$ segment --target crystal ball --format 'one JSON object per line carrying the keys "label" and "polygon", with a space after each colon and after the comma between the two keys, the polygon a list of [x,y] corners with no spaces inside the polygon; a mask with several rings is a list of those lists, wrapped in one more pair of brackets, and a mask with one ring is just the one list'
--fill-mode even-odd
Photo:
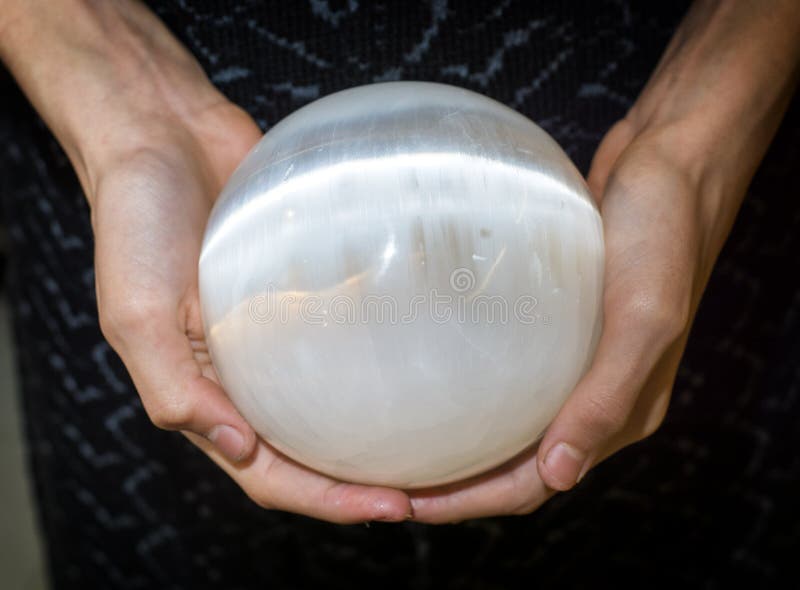
{"label": "crystal ball", "polygon": [[216,201],[207,226],[199,263],[199,289],[207,345],[220,382],[239,411],[265,441],[299,463],[344,481],[417,489],[463,479],[499,465],[537,442],[590,363],[600,334],[604,249],[601,217],[581,175],[555,141],[526,117],[487,97],[456,87],[422,82],[392,82],[363,86],[335,93],[303,107],[274,126],[243,160]]}

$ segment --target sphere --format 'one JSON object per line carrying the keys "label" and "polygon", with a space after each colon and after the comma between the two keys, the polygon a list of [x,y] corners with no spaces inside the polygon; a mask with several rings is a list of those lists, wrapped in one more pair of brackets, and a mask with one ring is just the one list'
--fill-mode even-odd
{"label": "sphere", "polygon": [[491,99],[463,89],[434,83],[390,82],[349,89],[312,102],[274,126],[240,164],[217,201],[209,219],[199,263],[199,288],[208,347],[221,384],[243,416],[268,443],[297,462],[344,481],[418,489],[459,480],[499,465],[533,444],[548,426],[590,363],[600,332],[604,253],[601,217],[580,174],[554,140],[527,118]]}

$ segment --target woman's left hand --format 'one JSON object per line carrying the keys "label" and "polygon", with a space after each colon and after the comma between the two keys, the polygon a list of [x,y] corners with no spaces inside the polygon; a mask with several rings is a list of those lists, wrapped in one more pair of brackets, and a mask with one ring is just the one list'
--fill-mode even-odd
{"label": "woman's left hand", "polygon": [[607,251],[604,298],[604,327],[593,363],[537,446],[501,468],[471,481],[411,494],[416,520],[440,522],[500,514],[523,514],[535,509],[557,490],[569,490],[594,464],[625,446],[653,433],[663,418],[695,308],[723,234],[720,225],[703,217],[700,205],[711,190],[666,155],[664,147],[670,140],[662,134],[631,138],[630,124],[625,120],[612,129],[598,151],[590,180],[600,199]]}
{"label": "woman's left hand", "polygon": [[628,115],[608,132],[595,155],[588,180],[603,217],[606,248],[603,330],[593,362],[537,446],[491,472],[465,481],[410,493],[415,521],[439,523],[493,515],[524,514],[536,509],[556,492],[571,489],[593,466],[624,447],[652,434],[663,420],[692,321],[714,263],[727,236],[751,178],[778,125],[795,85],[800,54],[800,11],[798,5],[780,0],[772,0],[772,13],[747,2],[710,0],[697,2],[682,23],[650,82]]}

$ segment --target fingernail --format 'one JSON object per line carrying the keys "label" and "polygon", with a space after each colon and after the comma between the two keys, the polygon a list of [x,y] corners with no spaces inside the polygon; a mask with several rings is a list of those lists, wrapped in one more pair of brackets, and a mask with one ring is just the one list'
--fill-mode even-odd
{"label": "fingernail", "polygon": [[560,442],[552,447],[545,458],[544,465],[558,485],[554,487],[559,490],[567,490],[573,487],[580,479],[583,475],[586,461],[586,455],[577,449],[564,442]]}
{"label": "fingernail", "polygon": [[209,433],[207,437],[230,461],[239,461],[244,451],[244,438],[237,430],[230,426],[226,425],[216,425]]}

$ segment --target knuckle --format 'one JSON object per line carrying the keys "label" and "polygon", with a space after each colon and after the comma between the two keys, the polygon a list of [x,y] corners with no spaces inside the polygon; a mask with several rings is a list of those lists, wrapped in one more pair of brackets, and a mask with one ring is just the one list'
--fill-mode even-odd
{"label": "knuckle", "polygon": [[666,289],[649,287],[638,289],[631,294],[625,307],[625,318],[632,328],[645,331],[657,339],[666,343],[673,342],[681,335],[688,323],[689,309],[688,301],[667,296]]}
{"label": "knuckle", "polygon": [[526,499],[518,504],[514,509],[509,512],[510,515],[518,516],[522,516],[530,514],[536,510],[539,504],[529,499]]}
{"label": "knuckle", "polygon": [[259,507],[266,510],[277,510],[280,502],[273,483],[277,473],[285,463],[281,456],[274,456],[263,471],[256,485],[243,486],[244,493]]}
{"label": "knuckle", "polygon": [[589,432],[595,432],[612,435],[620,431],[626,424],[629,412],[625,404],[612,395],[606,395],[601,397],[589,397],[582,406],[581,421],[585,430]]}
{"label": "knuckle", "polygon": [[523,470],[515,470],[511,472],[507,489],[505,494],[507,499],[505,503],[508,508],[505,512],[510,515],[522,515],[529,514],[535,510],[538,506],[537,498],[534,492],[533,479],[536,473],[534,466],[533,471]]}
{"label": "knuckle", "polygon": [[161,304],[144,299],[127,299],[121,304],[101,305],[99,311],[99,322],[102,333],[110,341],[120,341],[125,339],[128,335],[140,333],[147,328],[160,312]]}
{"label": "knuckle", "polygon": [[263,490],[259,489],[252,490],[244,490],[246,494],[250,499],[253,502],[260,508],[266,510],[272,510],[275,508],[273,505],[271,500],[268,496]]}
{"label": "knuckle", "polygon": [[117,327],[118,322],[114,311],[103,305],[99,305],[98,314],[99,325],[101,332],[108,341],[112,342],[116,341]]}
{"label": "knuckle", "polygon": [[639,441],[649,437],[656,433],[663,423],[665,419],[669,404],[670,394],[662,396],[655,402],[646,416],[636,438]]}
{"label": "knuckle", "polygon": [[257,486],[249,485],[244,485],[243,482],[238,482],[242,490],[249,499],[260,508],[267,510],[270,510],[275,508],[272,503],[267,492],[264,488],[264,486],[256,485]]}
{"label": "knuckle", "polygon": [[646,422],[636,438],[636,442],[641,441],[655,434],[662,424],[663,422],[663,418],[661,419],[653,420],[649,420]]}
{"label": "knuckle", "polygon": [[173,399],[165,403],[158,404],[147,413],[155,426],[165,430],[174,430],[185,429],[192,421],[194,410],[192,403],[188,400]]}

